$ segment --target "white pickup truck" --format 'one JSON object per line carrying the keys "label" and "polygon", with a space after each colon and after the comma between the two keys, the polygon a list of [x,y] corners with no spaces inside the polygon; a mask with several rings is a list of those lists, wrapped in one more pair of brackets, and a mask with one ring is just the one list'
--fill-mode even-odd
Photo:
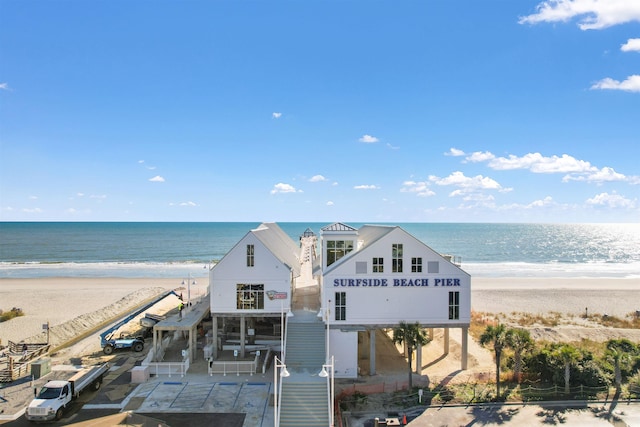
{"label": "white pickup truck", "polygon": [[58,420],[62,418],[64,411],[70,403],[78,397],[81,392],[88,388],[94,390],[98,390],[101,386],[104,374],[110,369],[108,363],[91,367],[80,371],[68,380],[58,380],[48,381],[42,388],[36,397],[30,403],[26,409],[25,414],[26,419],[30,421],[45,421]]}

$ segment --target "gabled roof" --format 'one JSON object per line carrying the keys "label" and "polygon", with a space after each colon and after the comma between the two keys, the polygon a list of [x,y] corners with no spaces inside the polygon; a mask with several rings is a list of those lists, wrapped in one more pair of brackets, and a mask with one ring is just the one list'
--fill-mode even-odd
{"label": "gabled roof", "polygon": [[396,226],[374,225],[363,225],[358,231],[358,240],[362,242],[362,248],[370,245],[374,242],[378,240],[394,230],[401,227]]}
{"label": "gabled roof", "polygon": [[292,270],[294,278],[300,275],[300,264],[298,256],[300,249],[292,239],[275,223],[263,223],[258,227],[249,232],[262,242],[269,251],[284,264]]}
{"label": "gabled roof", "polygon": [[357,229],[348,225],[341,223],[337,222],[326,226],[321,228],[321,231],[331,231],[346,232],[357,232]]}
{"label": "gabled roof", "polygon": [[[408,237],[413,239],[425,248],[434,254],[444,259],[444,257],[426,244],[409,233],[400,226],[372,225],[364,225],[359,229],[357,230],[358,236],[358,242],[360,243],[355,251],[350,252],[327,268],[324,272],[326,274],[337,268],[342,264],[346,262],[356,254],[367,249],[372,246],[383,237],[396,230],[398,230]],[[456,268],[460,269],[464,274],[469,274],[458,266],[454,264]]]}

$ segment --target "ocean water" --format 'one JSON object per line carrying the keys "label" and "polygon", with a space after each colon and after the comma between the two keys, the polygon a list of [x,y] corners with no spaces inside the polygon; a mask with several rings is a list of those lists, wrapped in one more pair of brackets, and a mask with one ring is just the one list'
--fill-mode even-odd
{"label": "ocean water", "polygon": [[[223,257],[250,229],[257,227],[260,223],[215,222],[207,223],[177,223],[39,222],[0,222],[0,278],[69,277],[153,277],[182,278],[190,274],[198,277],[207,275],[207,266]],[[464,270],[477,277],[611,277],[640,278],[640,224],[492,224],[470,223],[398,223],[401,227],[438,252],[460,257]],[[278,223],[295,241],[308,227],[318,235],[321,228],[329,223]],[[347,223],[358,228],[363,223]]]}

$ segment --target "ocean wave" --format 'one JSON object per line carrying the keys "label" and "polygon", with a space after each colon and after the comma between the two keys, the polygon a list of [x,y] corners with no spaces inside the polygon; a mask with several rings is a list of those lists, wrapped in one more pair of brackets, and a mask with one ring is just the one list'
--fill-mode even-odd
{"label": "ocean wave", "polygon": [[609,262],[594,262],[580,263],[558,262],[537,263],[515,262],[505,262],[501,263],[463,263],[461,267],[467,272],[473,276],[482,277],[555,277],[578,278],[588,277],[599,278],[636,278],[640,277],[640,262],[617,263]]}
{"label": "ocean wave", "polygon": [[0,267],[0,278],[33,278],[56,277],[96,277],[147,278],[184,278],[190,274],[196,277],[208,276],[208,270],[213,264],[197,262],[175,262],[169,263],[147,262],[140,262],[130,263],[126,262],[72,263],[66,262],[52,263],[48,262],[44,263],[35,262],[21,263],[15,263],[1,262]]}
{"label": "ocean wave", "polygon": [[[196,277],[207,277],[209,268],[215,264],[189,261],[164,263],[156,262],[121,262],[73,263],[63,262],[51,263],[27,262],[29,263],[0,262],[0,278],[81,277],[94,278],[107,277],[136,278],[183,278],[189,275]],[[606,278],[640,278],[640,262],[621,263],[603,262],[573,263],[556,261],[544,263],[510,262],[490,263],[462,263],[461,268],[472,276],[483,277],[556,277],[579,278],[583,277]]]}

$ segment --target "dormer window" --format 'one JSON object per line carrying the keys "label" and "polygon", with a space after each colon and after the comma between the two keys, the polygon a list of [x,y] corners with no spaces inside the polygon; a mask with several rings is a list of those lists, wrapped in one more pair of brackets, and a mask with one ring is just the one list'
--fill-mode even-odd
{"label": "dormer window", "polygon": [[326,265],[329,266],[350,252],[354,249],[354,241],[336,240],[328,240],[326,243],[326,258],[327,262]]}

